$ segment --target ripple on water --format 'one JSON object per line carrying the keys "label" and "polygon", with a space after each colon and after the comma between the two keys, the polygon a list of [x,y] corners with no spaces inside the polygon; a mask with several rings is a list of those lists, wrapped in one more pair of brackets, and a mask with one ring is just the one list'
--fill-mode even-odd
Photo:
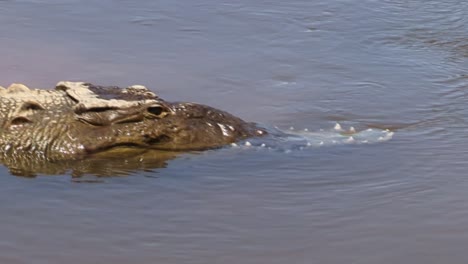
{"label": "ripple on water", "polygon": [[383,28],[368,35],[363,42],[373,46],[384,45],[418,50],[433,49],[443,52],[448,52],[450,59],[456,60],[461,57],[468,57],[468,37],[466,37],[468,32],[466,12],[468,6],[468,2],[460,2],[456,5],[448,2],[434,1],[425,1],[423,5],[418,1],[383,1],[379,1],[374,4],[365,6],[368,12],[377,17],[377,20]]}

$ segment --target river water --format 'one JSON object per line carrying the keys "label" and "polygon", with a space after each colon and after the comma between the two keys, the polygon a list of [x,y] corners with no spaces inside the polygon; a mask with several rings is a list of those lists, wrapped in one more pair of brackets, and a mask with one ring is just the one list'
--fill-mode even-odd
{"label": "river water", "polygon": [[221,108],[248,120],[279,127],[315,130],[333,127],[336,122],[363,128],[374,127],[394,130],[393,140],[376,144],[340,144],[303,150],[293,149],[226,148],[198,153],[183,154],[161,166],[135,169],[120,177],[88,178],[77,182],[69,172],[32,178],[13,176],[7,167],[0,167],[0,263],[370,263],[466,263],[468,238],[468,136],[468,2],[459,0],[361,0],[289,0],[230,1],[222,0],[182,1],[76,0],[0,0],[0,84],[6,86],[13,82],[21,82],[36,87],[53,87],[59,80],[81,80],[106,85],[144,84],[167,100],[195,101]]}

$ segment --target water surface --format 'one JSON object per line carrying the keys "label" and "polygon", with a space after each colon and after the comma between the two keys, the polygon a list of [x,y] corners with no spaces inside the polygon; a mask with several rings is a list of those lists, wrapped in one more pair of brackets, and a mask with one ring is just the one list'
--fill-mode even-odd
{"label": "water surface", "polygon": [[293,127],[314,130],[332,127],[336,121],[362,128],[371,127],[389,128],[397,132],[391,142],[363,145],[340,145],[291,151],[253,148],[227,148],[194,154],[183,154],[159,168],[142,168],[130,171],[128,176],[97,178],[90,176],[76,182],[69,171],[61,175],[30,178],[13,176],[5,167],[0,167],[0,263],[348,263],[465,263],[468,219],[467,136],[468,3],[460,0],[432,1],[413,0],[397,1],[302,0],[280,1],[162,1],[11,0],[0,2],[0,85],[21,82],[36,87],[51,87],[60,80],[81,80],[106,85],[144,84],[168,100],[196,101],[224,109],[245,119],[283,128]]}

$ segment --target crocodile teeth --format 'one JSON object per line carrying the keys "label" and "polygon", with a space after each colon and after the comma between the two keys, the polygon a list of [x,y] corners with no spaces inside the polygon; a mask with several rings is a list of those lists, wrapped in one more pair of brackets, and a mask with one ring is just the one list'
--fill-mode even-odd
{"label": "crocodile teeth", "polygon": [[350,133],[356,133],[356,132],[355,128],[351,126],[349,130]]}
{"label": "crocodile teeth", "polygon": [[244,145],[249,147],[253,145],[248,141],[246,141],[245,143],[246,144]]}

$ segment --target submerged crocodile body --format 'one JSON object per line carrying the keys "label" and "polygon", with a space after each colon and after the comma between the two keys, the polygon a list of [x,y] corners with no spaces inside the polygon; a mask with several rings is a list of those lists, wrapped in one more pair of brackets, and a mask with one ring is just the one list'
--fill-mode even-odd
{"label": "submerged crocodile body", "polygon": [[167,102],[143,86],[133,86],[123,89],[112,86],[107,87],[78,82],[59,82],[54,90],[30,89],[22,84],[14,84],[7,88],[0,88],[0,148],[3,158],[18,160],[27,157],[49,161],[79,160],[93,154],[115,148],[126,147],[175,151],[201,150],[219,147],[245,138],[264,135],[266,132],[252,123],[246,122],[226,112],[207,106],[193,103]]}

